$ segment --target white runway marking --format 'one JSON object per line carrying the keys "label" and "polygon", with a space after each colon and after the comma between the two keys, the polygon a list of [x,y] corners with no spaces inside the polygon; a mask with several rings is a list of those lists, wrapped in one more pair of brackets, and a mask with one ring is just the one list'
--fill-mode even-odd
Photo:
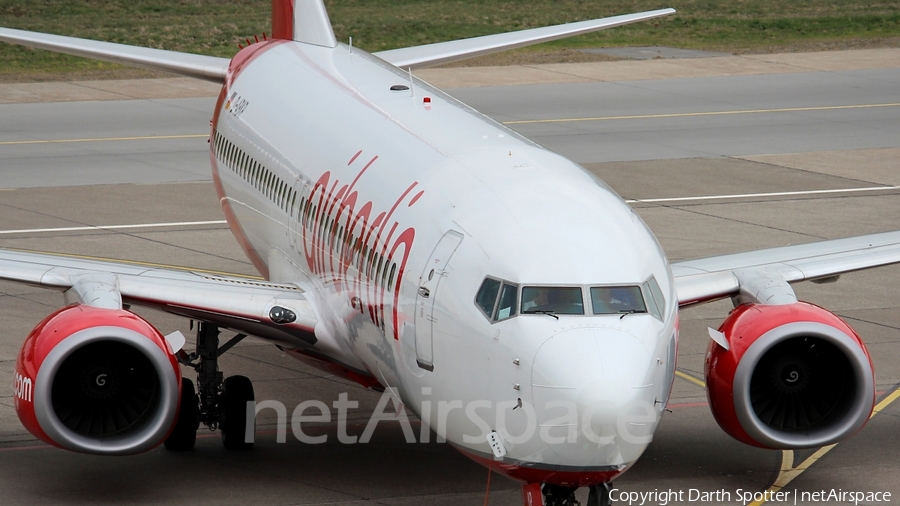
{"label": "white runway marking", "polygon": [[28,229],[6,230],[0,231],[2,235],[11,234],[38,233],[51,232],[89,231],[104,230],[113,230],[143,228],[153,228],[180,227],[204,225],[218,225],[227,224],[226,220],[216,220],[212,221],[204,221],[184,222],[162,223],[139,224],[125,225],[97,226],[65,227],[57,228]]}
{"label": "white runway marking", "polygon": [[881,186],[875,187],[840,189],[817,190],[744,194],[701,196],[685,197],[642,199],[631,199],[624,201],[627,203],[652,203],[693,201],[734,199],[767,197],[790,196],[798,196],[822,194],[850,193],[857,192],[880,191],[899,190],[900,186]]}
{"label": "white runway marking", "polygon": [[183,135],[167,135],[145,136],[120,137],[98,138],[59,139],[42,139],[0,142],[0,145],[16,145],[39,144],[66,143],[104,142],[117,141],[157,140],[186,139],[209,137],[209,134],[187,134]]}

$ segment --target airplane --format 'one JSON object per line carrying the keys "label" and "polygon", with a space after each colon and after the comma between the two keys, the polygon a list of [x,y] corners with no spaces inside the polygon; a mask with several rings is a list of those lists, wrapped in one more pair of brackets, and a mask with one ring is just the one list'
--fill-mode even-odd
{"label": "airplane", "polygon": [[[63,292],[65,306],[44,318],[25,339],[15,365],[15,407],[22,424],[39,439],[62,449],[98,455],[131,455],[162,446],[174,451],[192,450],[200,424],[219,429],[226,449],[249,449],[253,443],[255,402],[251,380],[239,375],[224,377],[216,359],[248,334],[270,342],[294,358],[377,390],[388,391],[443,439],[476,462],[522,483],[523,504],[574,505],[576,488],[589,487],[589,505],[610,504],[610,484],[636,462],[651,441],[673,387],[681,308],[730,297],[735,308],[710,335],[705,370],[710,408],[721,428],[739,441],[766,449],[814,448],[844,440],[863,428],[875,405],[874,371],[865,344],[850,326],[826,309],[798,300],[791,285],[803,281],[832,282],[843,273],[900,262],[900,231],[671,262],[645,223],[611,188],[576,164],[496,122],[414,76],[417,69],[668,15],[667,9],[372,53],[336,41],[322,0],[272,0],[272,31],[228,59],[0,28],[0,41],[188,76],[223,84],[212,116],[209,153],[214,185],[230,230],[263,279],[0,249],[0,278]],[[166,335],[129,310],[134,304],[197,320],[196,351],[188,355],[180,332]],[[225,344],[219,342],[220,328],[239,333]],[[196,370],[197,384],[182,375],[182,367]]]}

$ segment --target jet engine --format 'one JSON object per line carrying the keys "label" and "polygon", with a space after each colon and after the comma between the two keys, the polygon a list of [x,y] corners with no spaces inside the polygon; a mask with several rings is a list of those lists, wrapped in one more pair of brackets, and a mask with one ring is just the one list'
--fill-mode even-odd
{"label": "jet engine", "polygon": [[873,367],[865,344],[846,323],[831,312],[809,303],[797,302],[783,305],[744,304],[736,308],[719,328],[726,342],[711,341],[707,352],[705,371],[710,407],[719,425],[735,439],[754,446],[775,449],[794,449],[824,446],[848,438],[864,426],[874,407],[875,392]]}
{"label": "jet engine", "polygon": [[15,383],[15,407],[21,422],[32,434],[52,445],[77,452],[106,455],[128,455],[150,450],[163,442],[174,426],[180,401],[181,383],[180,368],[165,338],[149,323],[129,311],[93,307],[75,304],[61,309],[46,318],[34,328],[25,341],[17,357]]}

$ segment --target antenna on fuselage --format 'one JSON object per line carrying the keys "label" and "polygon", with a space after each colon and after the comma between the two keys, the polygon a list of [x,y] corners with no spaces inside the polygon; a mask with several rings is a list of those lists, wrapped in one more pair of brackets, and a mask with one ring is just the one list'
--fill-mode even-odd
{"label": "antenna on fuselage", "polygon": [[352,37],[351,35],[349,38],[349,45],[348,43],[349,49],[349,54],[352,55],[353,44]]}
{"label": "antenna on fuselage", "polygon": [[408,70],[410,86],[411,96],[413,98],[415,98],[412,69],[413,68],[409,67]]}

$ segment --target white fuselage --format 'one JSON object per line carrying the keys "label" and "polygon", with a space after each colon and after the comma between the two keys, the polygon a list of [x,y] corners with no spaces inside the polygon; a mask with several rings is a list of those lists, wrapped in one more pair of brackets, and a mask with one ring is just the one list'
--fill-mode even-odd
{"label": "white fuselage", "polygon": [[[531,480],[516,469],[574,473],[571,483],[608,481],[635,461],[651,438],[672,386],[677,320],[674,286],[665,255],[646,225],[613,191],[577,165],[533,143],[417,79],[361,51],[281,41],[251,46],[236,58],[214,118],[212,145],[213,173],[225,211],[235,235],[261,272],[272,281],[300,284],[317,313],[316,344],[295,356],[328,361],[355,376],[396,390],[405,405],[450,442],[472,456],[495,461],[486,434],[496,429],[508,454],[495,463],[514,477]],[[486,276],[518,287],[533,286],[579,287],[586,303],[583,315],[486,313],[475,301]],[[594,314],[590,309],[591,286],[638,286],[654,278],[665,301],[659,313]],[[523,312],[520,300],[511,313]]]}

